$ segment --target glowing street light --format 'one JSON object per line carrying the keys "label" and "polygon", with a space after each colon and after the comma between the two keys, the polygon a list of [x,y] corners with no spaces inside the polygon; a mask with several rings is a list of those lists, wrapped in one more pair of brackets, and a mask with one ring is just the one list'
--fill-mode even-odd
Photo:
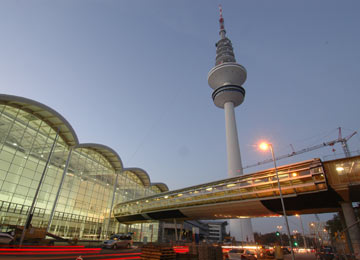
{"label": "glowing street light", "polygon": [[291,241],[291,235],[288,221],[285,208],[282,192],[278,174],[277,166],[276,165],[276,161],[274,153],[272,144],[267,142],[261,142],[259,146],[260,149],[265,151],[269,149],[270,149],[271,152],[274,165],[275,172],[277,180],[280,198],[282,206],[283,214],[286,224],[289,241],[290,249],[291,247],[291,252],[292,260],[295,260],[293,248]]}
{"label": "glowing street light", "polygon": [[284,226],[278,225],[277,228],[279,230],[278,234],[279,232],[280,242],[281,247],[283,244],[281,235],[281,231],[283,227]]}
{"label": "glowing street light", "polygon": [[259,145],[259,148],[264,151],[268,150],[271,144],[269,144],[265,142],[261,142]]}
{"label": "glowing street light", "polygon": [[297,214],[294,215],[299,218],[302,230],[303,241],[304,243],[304,247],[307,248],[307,244],[305,234],[302,220],[301,215]]}

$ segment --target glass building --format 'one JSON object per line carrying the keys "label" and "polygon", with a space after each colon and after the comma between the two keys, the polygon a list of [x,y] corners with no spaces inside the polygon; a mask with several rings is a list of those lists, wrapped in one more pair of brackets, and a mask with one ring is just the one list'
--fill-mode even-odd
{"label": "glass building", "polygon": [[96,240],[103,239],[113,233],[134,232],[134,241],[157,241],[159,222],[126,225],[119,223],[114,217],[112,211],[113,206],[121,202],[168,191],[168,187],[162,183],[151,183],[149,176],[144,170],[137,168],[125,168],[118,154],[112,149],[104,145],[91,143],[79,144],[77,136],[70,124],[58,113],[52,109],[35,101],[16,96],[0,95],[0,225],[25,225],[26,219],[32,217],[31,226],[47,228],[49,232],[67,238],[72,238]]}

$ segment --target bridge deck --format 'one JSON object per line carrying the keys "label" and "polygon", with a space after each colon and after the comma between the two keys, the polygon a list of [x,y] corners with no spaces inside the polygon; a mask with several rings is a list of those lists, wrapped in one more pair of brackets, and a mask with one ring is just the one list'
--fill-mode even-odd
{"label": "bridge deck", "polygon": [[[202,211],[203,207],[209,208],[217,205],[220,210],[224,205],[235,201],[237,205],[246,201],[256,201],[273,199],[279,197],[279,193],[276,175],[274,169],[270,169],[264,171],[208,183],[168,192],[163,193],[117,204],[114,209],[114,215],[120,221],[124,221],[153,219],[154,213],[164,211],[168,212],[172,210],[186,212],[186,209],[196,209],[194,211]],[[291,197],[314,192],[325,191],[328,189],[322,162],[318,159],[315,159],[307,161],[280,167],[278,168],[278,172],[280,183],[284,197]],[[219,218],[234,217],[234,214],[215,214],[209,209],[209,218]],[[260,210],[256,215],[262,216],[271,215],[277,214],[268,210],[265,212]],[[242,210],[238,213],[238,217],[254,215]],[[177,214],[186,217],[190,217],[185,214]],[[261,209],[265,208],[262,205]]]}
{"label": "bridge deck", "polygon": [[[132,222],[148,220],[173,218],[194,219],[214,219],[273,216],[278,216],[281,212],[279,200],[279,192],[275,170],[269,169],[264,171],[180,189],[117,204],[114,208],[114,215],[121,222]],[[287,211],[291,214],[301,211],[305,213],[315,212],[327,212],[336,211],[339,207],[339,202],[345,200],[360,201],[360,156],[323,162],[319,158],[279,167],[278,172],[281,188],[285,199]]]}

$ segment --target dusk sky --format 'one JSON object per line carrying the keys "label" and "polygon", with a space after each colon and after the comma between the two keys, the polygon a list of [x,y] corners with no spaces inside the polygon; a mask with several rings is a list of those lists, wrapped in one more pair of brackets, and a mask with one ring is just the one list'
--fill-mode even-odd
{"label": "dusk sky", "polygon": [[[207,82],[207,74],[215,64],[215,43],[219,40],[218,3],[222,3],[227,35],[232,41],[237,62],[247,68],[248,78],[244,85],[246,91],[245,102],[236,109],[236,116],[243,166],[270,158],[270,153],[260,152],[255,145],[262,139],[273,143],[276,156],[291,153],[291,143],[296,151],[338,138],[337,127],[343,127],[343,137],[360,130],[359,112],[360,38],[360,0],[321,0],[313,1],[263,0],[221,1],[215,0],[179,1],[160,0],[148,1],[73,0],[31,1],[0,0],[0,79],[1,93],[20,96],[38,101],[52,108],[65,117],[73,127],[81,143],[97,143],[107,145],[119,153],[125,167],[138,167],[147,171],[152,182],[165,182],[171,190],[227,178],[224,111],[214,105],[211,97],[212,91]],[[343,156],[342,147],[338,144],[277,162],[281,165],[313,158],[329,160]],[[254,231],[273,232],[277,225],[283,224],[283,218],[270,219],[254,219]],[[353,155],[360,154],[360,135],[356,134],[348,143]],[[244,173],[251,173],[261,169],[272,168],[272,163],[261,167],[247,169]],[[291,216],[290,222],[292,229],[300,229],[298,220]],[[303,217],[304,225],[314,219],[314,214]],[[319,217],[326,221],[332,214],[324,214]]]}

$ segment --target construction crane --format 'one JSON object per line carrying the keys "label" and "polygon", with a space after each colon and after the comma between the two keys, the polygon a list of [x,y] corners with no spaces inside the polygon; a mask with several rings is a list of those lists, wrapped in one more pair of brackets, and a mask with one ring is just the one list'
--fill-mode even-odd
{"label": "construction crane", "polygon": [[[310,147],[302,149],[298,151],[295,151],[292,145],[290,145],[293,151],[292,153],[280,156],[275,158],[276,161],[287,158],[297,155],[315,150],[327,146],[333,146],[337,143],[341,143],[345,156],[345,157],[349,157],[351,156],[350,151],[347,144],[347,141],[357,133],[356,131],[351,134],[348,136],[343,138],[342,136],[341,127],[338,128],[339,133],[338,138],[334,140],[327,142]],[[263,161],[243,167],[243,169],[245,169],[257,166],[268,163],[273,162],[273,161],[272,157]]]}

